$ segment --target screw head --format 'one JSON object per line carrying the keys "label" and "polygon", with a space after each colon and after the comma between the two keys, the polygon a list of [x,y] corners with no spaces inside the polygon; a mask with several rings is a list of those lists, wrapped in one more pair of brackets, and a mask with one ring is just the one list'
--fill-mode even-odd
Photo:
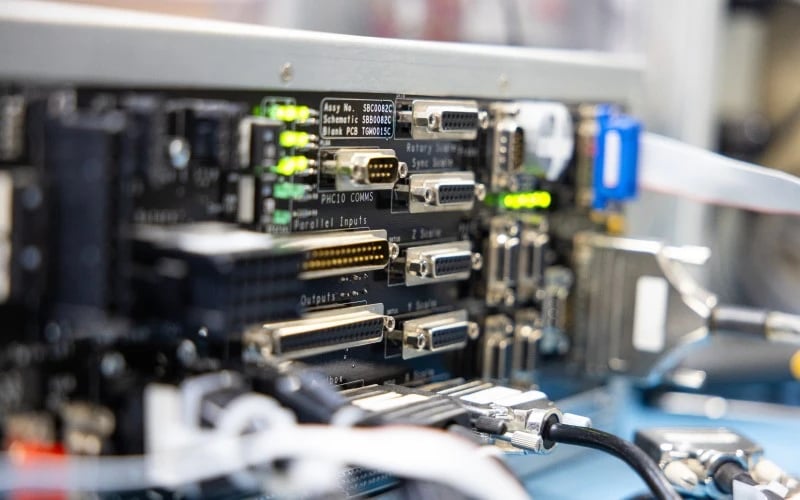
{"label": "screw head", "polygon": [[414,332],[407,337],[407,343],[412,347],[418,350],[424,349],[427,343],[425,336],[422,332]]}
{"label": "screw head", "polygon": [[419,272],[420,276],[427,276],[430,272],[430,266],[428,261],[426,260],[422,260],[419,264]]}
{"label": "screw head", "polygon": [[441,124],[441,117],[438,113],[434,113],[429,116],[428,121],[428,128],[432,131],[436,131],[440,128]]}
{"label": "screw head", "polygon": [[485,185],[481,183],[477,183],[475,186],[475,194],[476,198],[480,201],[484,201],[486,193],[486,189]]}
{"label": "screw head", "polygon": [[287,62],[281,66],[279,74],[281,80],[285,83],[290,82],[293,78],[293,67],[291,63]]}
{"label": "screw head", "polygon": [[182,170],[187,167],[191,156],[191,150],[187,140],[181,137],[175,137],[168,144],[168,156],[171,164],[175,169]]}
{"label": "screw head", "polygon": [[473,253],[471,257],[471,261],[472,269],[477,271],[481,269],[483,264],[482,254],[475,252],[477,253]]}
{"label": "screw head", "polygon": [[387,316],[385,317],[384,318],[384,327],[386,331],[391,332],[395,329],[396,325],[396,322],[393,316]]}
{"label": "screw head", "polygon": [[408,167],[406,163],[401,161],[398,165],[398,177],[401,178],[405,178],[408,174]]}
{"label": "screw head", "polygon": [[479,337],[480,333],[480,329],[479,325],[475,322],[469,322],[468,325],[468,336],[471,340],[475,340]]}
{"label": "screw head", "polygon": [[400,250],[400,249],[397,243],[390,243],[389,246],[389,253],[390,259],[395,259],[399,256]]}
{"label": "screw head", "polygon": [[197,359],[197,350],[195,344],[191,340],[185,339],[179,344],[176,352],[176,356],[179,361],[185,366],[190,366],[194,364]]}

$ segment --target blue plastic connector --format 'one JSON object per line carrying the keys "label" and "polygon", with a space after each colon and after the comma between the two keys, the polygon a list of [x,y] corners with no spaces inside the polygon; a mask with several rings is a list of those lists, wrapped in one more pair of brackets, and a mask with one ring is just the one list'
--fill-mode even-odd
{"label": "blue plastic connector", "polygon": [[638,172],[639,138],[642,126],[639,121],[620,112],[614,105],[600,105],[596,116],[597,124],[596,151],[594,162],[593,184],[594,190],[593,209],[604,210],[610,201],[620,202],[635,199],[638,193]]}

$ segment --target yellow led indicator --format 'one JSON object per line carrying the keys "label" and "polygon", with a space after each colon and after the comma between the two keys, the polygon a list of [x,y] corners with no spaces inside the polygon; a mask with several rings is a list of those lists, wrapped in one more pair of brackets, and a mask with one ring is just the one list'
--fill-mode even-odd
{"label": "yellow led indicator", "polygon": [[552,199],[550,193],[543,191],[532,191],[534,192],[516,193],[507,194],[502,196],[502,203],[505,208],[513,210],[543,208],[547,208],[551,205]]}
{"label": "yellow led indicator", "polygon": [[282,104],[276,104],[269,107],[268,114],[270,118],[286,122],[306,122],[310,117],[310,110],[307,106]]}
{"label": "yellow led indicator", "polygon": [[290,176],[303,171],[307,169],[309,165],[309,159],[304,156],[288,156],[280,159],[277,165],[272,168],[272,171],[280,175]]}
{"label": "yellow led indicator", "polygon": [[279,140],[282,147],[287,148],[301,148],[307,146],[309,142],[309,134],[305,132],[288,130],[281,132]]}

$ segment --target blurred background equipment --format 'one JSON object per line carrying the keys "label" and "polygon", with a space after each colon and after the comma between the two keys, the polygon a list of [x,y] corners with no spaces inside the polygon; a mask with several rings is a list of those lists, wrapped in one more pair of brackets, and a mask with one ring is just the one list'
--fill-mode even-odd
{"label": "blurred background equipment", "polygon": [[566,498],[630,498],[648,489],[654,498],[800,498],[795,440],[800,399],[800,230],[800,74],[800,3],[795,1],[475,0],[312,0],[15,1],[0,3],[0,99],[0,443],[0,491],[15,497],[32,494],[189,497]]}

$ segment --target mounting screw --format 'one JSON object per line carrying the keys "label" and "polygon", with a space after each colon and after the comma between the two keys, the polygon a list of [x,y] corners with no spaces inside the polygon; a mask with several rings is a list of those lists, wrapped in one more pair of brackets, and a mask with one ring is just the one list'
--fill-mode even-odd
{"label": "mounting screw", "polygon": [[479,270],[482,268],[483,262],[482,256],[481,254],[476,252],[472,254],[471,259],[471,265],[473,270]]}
{"label": "mounting screw", "polygon": [[191,340],[185,339],[179,345],[176,352],[176,356],[183,366],[187,367],[192,365],[196,362],[197,358],[197,350],[195,344]]}
{"label": "mounting screw", "polygon": [[393,242],[389,244],[389,256],[391,260],[395,259],[399,256],[400,250],[400,249],[397,243]]}
{"label": "mounting screw", "polygon": [[472,340],[477,340],[480,334],[480,329],[479,325],[475,322],[469,322],[468,325],[468,337]]}
{"label": "mounting screw", "polygon": [[428,188],[427,187],[424,191],[423,198],[424,196],[424,201],[429,204],[432,204],[434,201],[434,194],[432,189]]}
{"label": "mounting screw", "polygon": [[434,113],[429,116],[428,121],[428,129],[432,131],[438,131],[441,125],[441,117],[438,113]]}
{"label": "mounting screw", "polygon": [[110,378],[117,376],[122,373],[126,365],[124,357],[118,352],[110,352],[103,355],[100,364],[101,373],[107,377]]}
{"label": "mounting screw", "polygon": [[418,350],[424,349],[427,343],[425,336],[422,332],[413,332],[406,337],[406,343],[412,347]]}
{"label": "mounting screw", "polygon": [[513,306],[516,300],[515,294],[514,294],[513,290],[509,289],[506,289],[503,293],[503,301],[505,305],[505,306],[509,307]]}
{"label": "mounting screw", "polygon": [[489,118],[489,114],[485,111],[480,111],[478,114],[478,121],[480,129],[484,129],[488,128],[490,120]]}
{"label": "mounting screw", "polygon": [[476,198],[480,201],[483,201],[485,197],[486,193],[486,188],[484,184],[480,183],[476,183],[475,188],[475,194]]}
{"label": "mounting screw", "polygon": [[175,169],[182,170],[187,167],[191,156],[191,149],[186,139],[179,137],[174,137],[168,144],[168,154],[171,164]]}
{"label": "mounting screw", "polygon": [[291,63],[287,62],[281,66],[280,71],[280,77],[282,82],[286,83],[290,82],[293,78],[293,67]]}
{"label": "mounting screw", "polygon": [[405,178],[408,174],[408,168],[406,163],[401,161],[398,165],[398,177],[401,178]]}
{"label": "mounting screw", "polygon": [[384,327],[386,331],[391,332],[395,329],[396,323],[394,317],[390,316],[385,316],[384,319]]}

